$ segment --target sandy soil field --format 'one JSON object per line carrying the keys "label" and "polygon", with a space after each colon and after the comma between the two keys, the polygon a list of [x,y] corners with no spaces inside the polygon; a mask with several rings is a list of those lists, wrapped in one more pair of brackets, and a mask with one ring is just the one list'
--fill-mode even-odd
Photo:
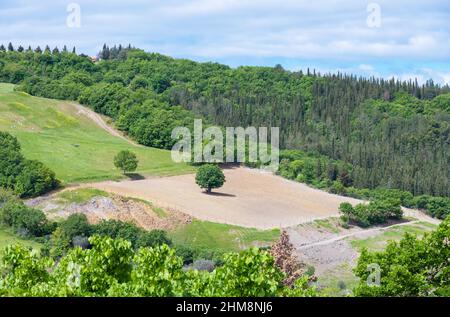
{"label": "sandy soil field", "polygon": [[195,175],[191,174],[179,176],[116,182],[112,181],[85,185],[124,196],[139,198],[148,200],[161,207],[173,209],[185,213],[202,220],[263,229],[282,227],[287,227],[319,219],[338,215],[338,208],[341,202],[359,203],[358,200],[335,195],[311,188],[303,184],[281,178],[270,173],[255,169],[239,167],[225,169],[226,184],[209,195],[203,192],[195,183]]}

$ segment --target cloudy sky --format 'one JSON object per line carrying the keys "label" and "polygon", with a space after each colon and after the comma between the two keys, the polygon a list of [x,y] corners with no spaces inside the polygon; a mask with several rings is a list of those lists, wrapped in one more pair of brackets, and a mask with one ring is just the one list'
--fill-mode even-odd
{"label": "cloudy sky", "polygon": [[78,52],[95,55],[103,45],[128,44],[150,51],[201,61],[214,61],[227,64],[233,67],[244,65],[263,65],[272,66],[280,64],[287,69],[294,70],[315,68],[321,72],[344,72],[367,76],[396,77],[403,79],[416,78],[422,82],[430,78],[440,83],[450,83],[450,0],[399,0],[395,1],[333,0],[122,0],[95,1],[81,0],[70,1],[53,0],[0,0],[0,42],[37,46],[76,46]]}

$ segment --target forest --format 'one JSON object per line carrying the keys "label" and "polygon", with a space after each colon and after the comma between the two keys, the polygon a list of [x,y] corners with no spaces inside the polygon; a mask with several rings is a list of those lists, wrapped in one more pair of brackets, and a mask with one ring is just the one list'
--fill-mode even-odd
{"label": "forest", "polygon": [[342,74],[320,74],[312,70],[293,72],[285,70],[279,65],[275,67],[240,67],[235,69],[215,63],[200,63],[183,59],[177,59],[128,47],[104,47],[96,61],[85,55],[77,55],[74,49],[15,48],[11,45],[0,47],[0,81],[19,84],[18,89],[36,96],[60,99],[76,100],[113,119],[117,127],[142,144],[155,147],[170,149],[174,142],[170,134],[174,126],[191,126],[194,118],[200,116],[209,123],[224,126],[280,126],[280,145],[284,149],[302,150],[350,165],[348,180],[354,188],[392,188],[409,192],[415,195],[450,196],[450,87],[436,85],[431,80],[422,86],[415,81],[404,82],[372,78],[363,78]]}

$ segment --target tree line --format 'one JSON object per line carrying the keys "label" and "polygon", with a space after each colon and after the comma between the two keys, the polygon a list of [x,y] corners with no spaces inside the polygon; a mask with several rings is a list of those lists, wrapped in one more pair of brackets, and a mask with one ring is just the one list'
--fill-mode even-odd
{"label": "tree line", "polygon": [[418,195],[450,196],[450,113],[450,87],[441,87],[430,80],[421,85],[414,81],[403,81],[358,77],[342,74],[320,74],[310,70],[295,72],[286,71],[281,67],[240,67],[236,69],[214,63],[199,63],[182,59],[175,59],[155,53],[148,53],[129,47],[110,48],[105,45],[100,55],[102,60],[95,63],[88,58],[67,52],[45,50],[41,53],[32,51],[0,51],[0,80],[20,84],[19,89],[34,95],[52,98],[76,100],[114,119],[119,128],[144,145],[169,149],[173,144],[170,133],[174,126],[191,126],[194,116],[204,118],[208,123],[224,126],[280,126],[281,148],[305,150],[353,165],[352,182],[356,188],[397,188]]}

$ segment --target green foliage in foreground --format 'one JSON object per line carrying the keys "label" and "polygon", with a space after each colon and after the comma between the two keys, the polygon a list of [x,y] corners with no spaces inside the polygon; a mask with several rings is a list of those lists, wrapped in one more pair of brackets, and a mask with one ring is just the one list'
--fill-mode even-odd
{"label": "green foliage in foreground", "polygon": [[92,249],[73,248],[55,264],[50,258],[39,256],[20,246],[10,246],[4,251],[2,271],[0,282],[0,295],[5,296],[181,296],[241,296],[245,297],[266,296],[315,296],[315,290],[309,287],[307,277],[300,277],[292,288],[283,285],[284,274],[274,266],[274,259],[268,252],[254,248],[244,252],[227,254],[224,258],[224,264],[211,272],[191,270],[183,270],[183,260],[175,255],[175,250],[165,245],[149,248],[144,248],[134,251],[129,241],[104,237],[94,236],[89,239]]}
{"label": "green foliage in foreground", "polygon": [[[446,218],[433,233],[427,234],[420,240],[414,235],[408,234],[399,242],[390,242],[383,252],[370,252],[363,249],[354,273],[360,278],[359,285],[354,289],[355,296],[450,296],[450,217]],[[373,271],[367,268],[374,264],[380,267],[380,283],[378,287],[372,283],[368,284],[367,281],[373,281]]]}
{"label": "green foliage in foreground", "polygon": [[345,224],[354,223],[362,227],[367,227],[373,225],[386,223],[390,219],[398,219],[402,218],[403,213],[398,200],[387,199],[383,200],[377,200],[369,202],[369,204],[359,204],[354,207],[349,203],[341,203],[339,209],[341,213],[341,218]]}

